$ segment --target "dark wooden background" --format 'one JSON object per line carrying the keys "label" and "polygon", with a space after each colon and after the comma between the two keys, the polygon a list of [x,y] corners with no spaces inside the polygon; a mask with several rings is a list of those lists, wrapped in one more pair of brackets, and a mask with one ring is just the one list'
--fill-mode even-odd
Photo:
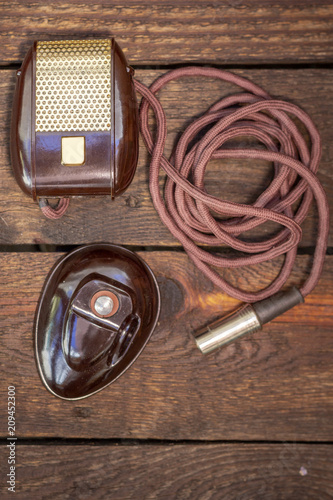
{"label": "dark wooden background", "polygon": [[[123,196],[112,203],[106,198],[73,199],[67,215],[59,221],[45,220],[36,204],[19,190],[12,176],[9,153],[9,129],[15,73],[32,41],[78,37],[115,36],[136,71],[136,78],[147,84],[172,67],[184,64],[211,64],[247,76],[277,97],[296,103],[312,116],[323,138],[323,154],[319,176],[333,205],[333,5],[331,0],[230,0],[221,2],[170,0],[154,2],[90,0],[56,1],[0,1],[0,323],[0,401],[1,457],[0,498],[7,498],[7,387],[14,384],[17,392],[17,499],[240,499],[333,499],[333,281],[332,239],[321,281],[304,305],[280,317],[260,332],[205,357],[197,351],[190,332],[239,305],[203,278],[155,214],[148,190],[149,158],[141,141],[139,164],[134,182]],[[32,328],[37,299],[48,271],[61,255],[73,246],[94,241],[110,241],[140,252],[158,277],[163,303],[159,325],[141,357],[115,384],[87,400],[68,402],[57,399],[44,389],[36,371],[33,350]],[[235,91],[233,86],[208,80],[187,79],[170,85],[160,93],[169,124],[168,151],[177,135],[189,121],[222,96]],[[207,176],[207,187],[212,194],[250,203],[266,184],[272,171],[268,163],[211,162]],[[303,238],[291,283],[300,284],[307,275],[312,259],[317,223],[316,212],[313,208],[303,227]],[[250,290],[261,287],[276,275],[281,259],[271,263],[250,268],[245,272],[226,272],[229,279]],[[255,238],[274,229],[268,226],[251,234]]]}

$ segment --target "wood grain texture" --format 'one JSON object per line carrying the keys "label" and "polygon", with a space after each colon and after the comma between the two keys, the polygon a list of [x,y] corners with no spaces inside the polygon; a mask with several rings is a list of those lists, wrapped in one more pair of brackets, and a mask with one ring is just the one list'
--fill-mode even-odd
{"label": "wood grain texture", "polygon": [[[293,443],[275,444],[233,444],[189,445],[93,446],[22,446],[18,443],[17,484],[15,498],[24,500],[28,498],[48,498],[66,500],[107,499],[128,500],[132,499],[153,500],[242,500],[311,500],[315,499],[328,500],[333,496],[332,478],[333,472],[333,459],[332,446],[324,445],[311,446]],[[5,459],[7,450],[2,447],[1,456]],[[4,463],[3,472],[8,468]]]}
{"label": "wood grain texture", "polygon": [[[141,254],[156,274],[162,294],[162,310],[158,326],[144,352],[129,370],[114,384],[86,400],[70,402],[57,399],[42,386],[35,366],[32,335],[34,314],[41,288],[48,271],[58,258],[60,254],[2,254],[1,259],[0,322],[1,326],[0,349],[1,409],[6,407],[8,385],[15,385],[17,393],[17,437],[126,438],[252,440],[331,441],[333,433],[333,370],[332,363],[333,345],[332,284],[333,258],[328,258],[320,284],[305,303],[266,325],[265,329],[204,357],[196,348],[191,332],[235,308],[238,303],[224,295],[202,276],[182,252],[147,252]],[[264,266],[253,267],[244,272],[225,273],[231,281],[249,289],[265,285],[277,271],[271,263]],[[303,256],[298,259],[292,283],[299,284],[305,278],[311,257]],[[0,436],[7,437],[5,419],[0,422]]]}
{"label": "wood grain texture", "polygon": [[1,1],[0,31],[1,63],[19,62],[33,40],[115,36],[125,50],[130,60],[138,64],[157,64],[196,61],[222,64],[240,62],[253,63],[333,61],[333,34],[332,30],[333,6],[329,0],[308,1],[304,0],[229,0],[225,2],[164,0],[156,2],[136,1],[79,0],[46,2],[38,0]]}
{"label": "wood grain texture", "polygon": [[[127,245],[179,245],[162,224],[152,204],[148,187],[149,157],[141,140],[139,165],[133,182],[125,194],[113,202],[107,197],[72,198],[68,214],[59,221],[49,221],[41,213],[37,205],[20,191],[11,171],[9,153],[9,133],[11,106],[15,82],[15,71],[3,70],[0,74],[0,244],[38,243],[63,244],[80,244],[100,240],[102,235],[105,240]],[[294,70],[237,70],[238,74],[248,77],[269,91],[272,96],[296,103],[308,112],[318,127],[323,140],[323,154],[320,168],[319,177],[328,195],[330,205],[333,210],[333,177],[331,165],[333,156],[333,72],[329,70],[313,69]],[[169,136],[166,151],[170,152],[177,134],[199,114],[203,112],[214,102],[222,96],[239,91],[236,87],[208,79],[187,79],[170,84],[161,92],[161,99],[167,115]],[[253,202],[267,184],[272,174],[272,168],[268,162],[258,161],[254,163],[240,161],[211,161],[206,176],[206,188],[211,193],[225,199],[247,203]],[[314,245],[318,221],[313,208],[303,225],[303,237],[301,245],[307,247]],[[136,77],[148,86],[162,71],[139,70]],[[277,228],[267,223],[262,228],[251,231],[250,236],[256,238],[270,234]],[[246,147],[249,141],[243,138],[240,145]]]}
{"label": "wood grain texture", "polygon": [[[136,77],[147,85],[163,72],[143,65],[165,66],[170,64],[263,65],[261,69],[237,69],[275,96],[298,104],[311,115],[323,139],[323,155],[319,174],[333,210],[332,160],[333,156],[333,73],[330,69],[304,68],[304,64],[319,63],[330,64],[333,60],[333,5],[331,0],[232,0],[221,2],[202,0],[117,1],[113,0],[0,0],[0,246],[22,244],[71,245],[103,240],[121,244],[160,247],[165,251],[141,252],[157,276],[162,296],[162,309],[158,326],[142,355],[116,383],[87,400],[68,402],[55,398],[42,385],[35,365],[33,347],[33,323],[37,301],[48,271],[62,254],[30,253],[0,253],[0,438],[0,497],[5,499],[8,464],[6,408],[8,385],[16,386],[17,476],[17,498],[89,499],[272,500],[327,500],[333,497],[333,456],[331,443],[333,434],[333,305],[333,255],[327,258],[321,282],[304,304],[283,315],[260,331],[208,356],[200,355],[190,333],[237,307],[238,302],[223,294],[199,273],[183,252],[165,249],[178,244],[160,221],[152,205],[148,189],[149,158],[141,141],[138,171],[128,191],[113,203],[107,198],[72,199],[68,214],[60,221],[46,221],[35,203],[20,192],[11,172],[9,154],[9,127],[15,76],[12,64],[19,65],[33,40],[103,37],[115,36],[136,71]],[[208,80],[188,79],[170,85],[160,94],[168,119],[168,150],[183,128],[221,96],[236,92],[234,87]],[[253,165],[236,160],[232,164],[211,161],[206,179],[208,192],[232,200],[251,203],[261,191],[271,176],[271,167],[263,161]],[[264,286],[275,276],[281,259],[274,262],[224,274],[231,282],[249,290]],[[302,247],[314,247],[318,219],[313,208],[303,227]],[[306,277],[312,256],[299,256],[290,284],[300,284]],[[251,233],[253,240],[269,234],[276,229],[268,225]],[[33,445],[23,439],[60,438]],[[176,444],[161,441],[145,443],[139,439],[175,440]],[[84,438],[118,440],[84,442]],[[269,64],[285,64],[272,70]]]}

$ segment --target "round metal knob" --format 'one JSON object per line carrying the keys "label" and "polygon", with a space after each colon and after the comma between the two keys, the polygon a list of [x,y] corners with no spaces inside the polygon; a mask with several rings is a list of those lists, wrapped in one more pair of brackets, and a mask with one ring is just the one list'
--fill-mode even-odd
{"label": "round metal knob", "polygon": [[94,314],[101,318],[106,318],[114,315],[117,311],[119,307],[119,301],[116,295],[110,291],[106,290],[103,290],[96,293],[93,297],[91,301],[91,308]]}
{"label": "round metal knob", "polygon": [[96,312],[102,316],[106,316],[110,314],[113,308],[113,300],[108,296],[103,295],[103,296],[98,297],[94,305]]}

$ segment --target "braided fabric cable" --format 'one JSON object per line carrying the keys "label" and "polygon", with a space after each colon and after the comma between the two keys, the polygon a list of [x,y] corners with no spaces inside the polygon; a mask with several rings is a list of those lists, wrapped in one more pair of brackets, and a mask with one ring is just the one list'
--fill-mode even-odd
{"label": "braided fabric cable", "polygon": [[69,198],[60,198],[58,203],[56,207],[54,208],[51,207],[46,199],[40,199],[39,203],[40,209],[41,209],[43,213],[47,218],[55,220],[60,218],[64,215],[67,210],[69,206]]}
{"label": "braided fabric cable", "polygon": [[[146,145],[151,155],[149,186],[154,206],[163,222],[184,247],[189,256],[204,274],[229,295],[246,302],[253,302],[264,299],[279,291],[291,274],[302,234],[300,225],[306,217],[313,199],[316,201],[319,219],[317,238],[312,267],[308,278],[300,289],[303,298],[312,291],[320,277],[326,252],[329,226],[329,211],[325,193],[316,175],[321,155],[321,142],[319,134],[310,117],[296,105],[271,98],[263,89],[246,79],[226,71],[213,68],[186,67],[170,71],[156,80],[149,88],[135,80],[135,88],[143,97],[140,110],[140,127]],[[224,98],[210,108],[206,113],[190,124],[180,138],[172,156],[169,160],[163,154],[167,132],[165,112],[155,94],[171,80],[187,76],[215,78],[238,85],[245,92]],[[274,165],[274,178],[252,205],[226,201],[207,194],[204,185],[204,175],[209,160],[217,158],[263,160],[271,161]],[[265,262],[284,254],[284,262],[277,277],[264,289],[254,292],[248,292],[231,285],[216,269],[223,268],[236,268]],[[282,226],[278,233],[259,242],[246,242],[239,236],[267,221],[272,221]],[[223,146],[230,140],[239,136],[250,136],[258,140],[265,148],[228,149]],[[227,245],[242,253],[237,257],[227,257],[210,253],[198,245]],[[156,117],[156,133],[154,139],[148,123],[148,112],[151,107]],[[310,141],[309,147],[292,118],[298,119],[306,128]],[[162,168],[167,176],[163,197],[159,185],[159,175]],[[190,148],[192,141],[209,124],[211,129]],[[227,216],[228,220],[221,220],[220,216]],[[298,201],[297,209],[291,208]]]}

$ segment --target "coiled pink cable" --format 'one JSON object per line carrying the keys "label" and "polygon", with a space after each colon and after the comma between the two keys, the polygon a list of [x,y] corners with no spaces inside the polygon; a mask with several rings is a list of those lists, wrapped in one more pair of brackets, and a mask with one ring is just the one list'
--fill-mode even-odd
{"label": "coiled pink cable", "polygon": [[56,207],[54,207],[54,208],[50,206],[47,199],[40,199],[39,204],[40,208],[45,216],[50,219],[57,220],[55,219],[60,219],[66,212],[69,206],[69,198],[60,198]]}
{"label": "coiled pink cable", "polygon": [[[160,77],[149,88],[135,80],[135,89],[143,95],[140,113],[141,133],[152,157],[150,167],[150,190],[154,205],[163,222],[181,243],[190,257],[202,272],[229,295],[246,302],[254,302],[268,297],[280,290],[291,274],[302,234],[300,225],[307,215],[313,196],[317,204],[319,219],[317,241],[310,275],[300,290],[304,297],[312,291],[320,278],[327,246],[329,223],[329,214],[326,195],[316,175],[321,155],[321,143],[319,133],[309,116],[296,105],[271,98],[263,89],[246,79],[225,71],[212,68],[187,67],[174,70]],[[171,80],[187,76],[201,76],[220,79],[237,85],[246,91],[221,100],[187,128],[181,137],[173,155],[169,160],[163,154],[167,131],[164,111],[155,94]],[[235,158],[262,159],[274,162],[275,175],[271,183],[252,205],[225,201],[208,194],[204,187],[205,168],[211,158]],[[278,275],[266,289],[255,292],[247,292],[232,285],[213,268],[236,268],[264,262],[284,254],[286,259]],[[279,224],[283,227],[276,235],[259,242],[245,242],[238,236],[269,220]],[[267,149],[224,149],[225,143],[236,136],[252,136],[260,141]],[[202,244],[214,246],[225,245],[249,255],[229,258],[213,254],[198,246]],[[148,113],[150,106],[155,112],[157,127],[155,140],[148,126]],[[310,148],[300,131],[292,120],[292,116],[298,118],[307,129],[310,139]],[[159,186],[160,167],[167,175],[163,199]],[[210,123],[211,129],[189,150],[189,144]],[[292,205],[301,198],[300,204],[294,212]],[[230,218],[221,222],[216,214]]]}

